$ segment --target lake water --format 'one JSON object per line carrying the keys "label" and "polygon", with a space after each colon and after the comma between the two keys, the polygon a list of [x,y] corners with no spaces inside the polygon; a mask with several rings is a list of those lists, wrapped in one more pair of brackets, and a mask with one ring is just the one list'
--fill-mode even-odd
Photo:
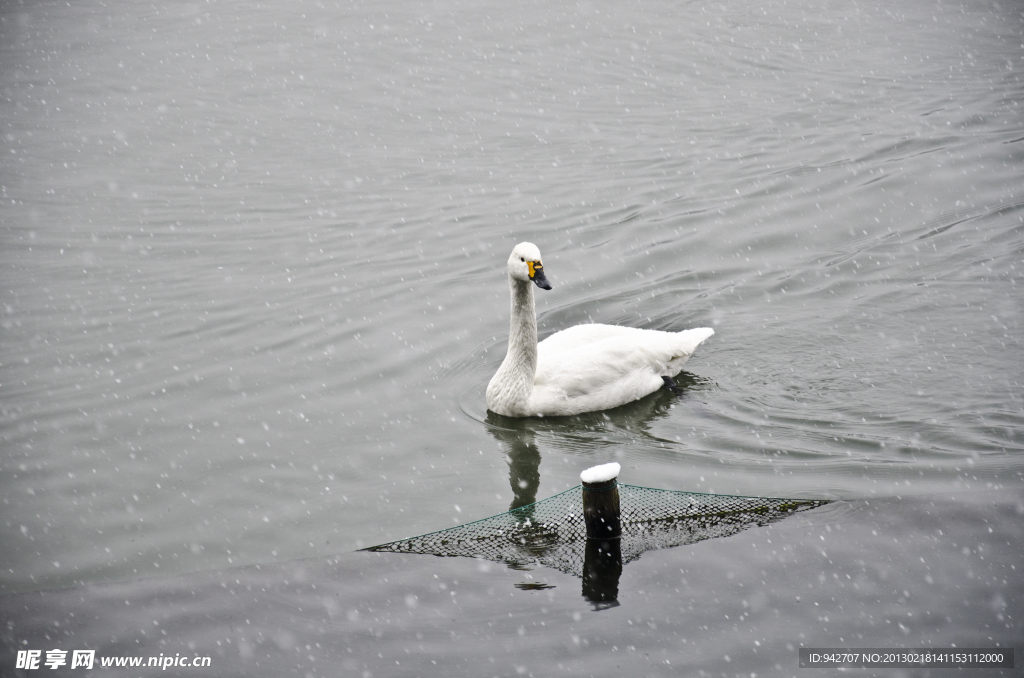
{"label": "lake water", "polygon": [[[0,6],[0,316],[0,593],[28,592],[188,581],[188,576],[344,556],[350,573],[360,571],[355,549],[483,518],[572,487],[587,466],[618,460],[625,483],[698,492],[852,500],[922,507],[940,496],[997,508],[977,519],[1010,529],[1024,486],[1024,16],[1014,2],[673,2],[487,3],[315,2],[41,2]],[[504,262],[516,242],[537,243],[553,290],[537,294],[540,336],[586,321],[670,330],[709,326],[716,330],[686,366],[681,397],[665,392],[601,415],[514,422],[486,413],[483,389],[505,354],[509,311]],[[1021,640],[1020,572],[979,585],[987,606],[1013,620],[984,644]],[[390,556],[389,566],[428,586],[422,558]],[[935,590],[914,604],[939,610],[960,604]],[[661,552],[651,562],[701,558],[696,546]],[[372,600],[375,583],[351,575],[349,595]],[[861,513],[826,507],[823,526]],[[511,606],[533,606],[533,593],[512,588]],[[754,559],[741,576],[762,581]],[[219,672],[242,671],[225,659]]]}

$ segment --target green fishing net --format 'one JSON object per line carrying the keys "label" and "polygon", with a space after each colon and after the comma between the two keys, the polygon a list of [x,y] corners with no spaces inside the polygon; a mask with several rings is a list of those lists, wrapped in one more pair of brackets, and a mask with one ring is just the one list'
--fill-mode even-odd
{"label": "green fishing net", "polygon": [[[492,517],[423,535],[370,547],[364,550],[379,552],[409,553],[480,558],[505,564],[515,569],[526,569],[538,563],[583,578],[587,537],[584,521],[581,486],[577,486],[549,498]],[[734,534],[751,527],[766,525],[798,512],[827,504],[828,500],[789,499],[717,495],[665,490],[618,484],[621,518],[621,565],[635,560],[648,550],[667,548]]]}

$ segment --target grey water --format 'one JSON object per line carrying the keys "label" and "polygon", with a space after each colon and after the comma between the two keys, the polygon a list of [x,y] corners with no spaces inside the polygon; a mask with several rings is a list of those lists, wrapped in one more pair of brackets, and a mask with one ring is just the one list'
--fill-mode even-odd
{"label": "grey water", "polygon": [[[1024,484],[1024,83],[1024,16],[1018,3],[969,0],[854,3],[831,0],[710,2],[440,3],[299,1],[157,3],[41,0],[0,5],[0,594],[112,586],[323,558],[481,518],[563,491],[591,464],[619,461],[624,483],[723,494],[926,503],[937,497],[1019,497]],[[539,245],[552,291],[537,290],[540,336],[585,321],[667,330],[714,327],[681,376],[682,396],[663,392],[617,410],[572,418],[514,421],[487,414],[483,389],[504,355],[509,324],[505,258],[524,239]],[[1022,614],[1019,573],[982,591],[996,614]],[[931,588],[916,604],[941,610],[955,603]],[[373,585],[354,578],[352,595],[371,596]]]}

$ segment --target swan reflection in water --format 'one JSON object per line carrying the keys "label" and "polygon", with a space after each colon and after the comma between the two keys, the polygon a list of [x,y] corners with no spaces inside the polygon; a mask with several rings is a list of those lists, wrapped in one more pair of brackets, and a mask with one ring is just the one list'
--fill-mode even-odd
{"label": "swan reflection in water", "polygon": [[[826,504],[825,500],[742,497],[663,490],[620,484],[615,488],[620,497],[622,537],[588,539],[583,519],[582,489],[577,486],[537,502],[536,498],[540,484],[540,441],[592,458],[587,461],[607,460],[616,444],[606,434],[611,426],[646,433],[652,422],[666,415],[680,394],[662,390],[644,399],[613,410],[561,418],[515,419],[489,414],[485,423],[507,456],[513,498],[509,512],[413,538],[370,547],[370,551],[484,558],[518,570],[528,570],[539,564],[582,578],[582,595],[599,610],[618,605],[619,581],[623,566],[650,550],[667,548],[725,536],[780,520],[792,514]],[[686,387],[698,383],[700,378],[684,373],[677,379]],[[551,587],[542,583],[517,584],[519,589],[538,590]],[[605,455],[594,454],[604,447],[609,449]]]}
{"label": "swan reflection in water", "polygon": [[509,468],[509,480],[513,495],[509,511],[536,503],[540,480],[541,455],[537,442],[537,434],[551,434],[566,450],[598,457],[603,448],[615,449],[619,444],[595,433],[602,434],[612,428],[629,430],[644,436],[650,436],[649,430],[652,423],[665,417],[688,389],[710,384],[710,380],[684,371],[676,377],[674,390],[662,389],[644,398],[604,412],[586,413],[569,417],[533,418],[519,418],[507,417],[488,411],[486,417],[487,431],[499,442]]}
{"label": "swan reflection in water", "polygon": [[[513,495],[509,510],[510,511],[535,503],[540,482],[540,470],[541,456],[535,440],[535,432],[527,428],[520,430],[499,429],[491,426],[490,433],[501,442],[506,461],[509,467],[509,481]],[[488,422],[491,423],[491,418],[507,419],[488,412]]]}

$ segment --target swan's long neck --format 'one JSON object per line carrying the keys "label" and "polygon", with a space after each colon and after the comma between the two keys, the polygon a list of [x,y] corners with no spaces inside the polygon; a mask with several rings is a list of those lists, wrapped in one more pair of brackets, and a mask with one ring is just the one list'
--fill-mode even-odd
{"label": "swan's long neck", "polygon": [[537,364],[537,331],[534,296],[531,282],[518,280],[510,276],[511,300],[511,317],[508,349],[505,359],[488,386],[487,399],[489,408],[498,413],[511,416],[523,416],[533,388]]}
{"label": "swan's long neck", "polygon": [[518,280],[509,276],[511,292],[511,314],[508,352],[504,362],[526,381],[531,391],[536,371],[537,361],[537,330],[535,304],[533,286],[531,282]]}

